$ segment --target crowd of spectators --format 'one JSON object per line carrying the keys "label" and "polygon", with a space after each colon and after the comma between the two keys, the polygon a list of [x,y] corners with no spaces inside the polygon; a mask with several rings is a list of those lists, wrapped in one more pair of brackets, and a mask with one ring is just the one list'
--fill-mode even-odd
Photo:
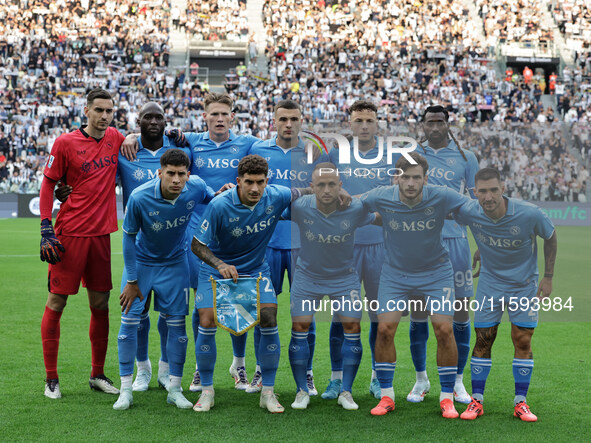
{"label": "crowd of spectators", "polygon": [[552,0],[549,5],[558,28],[566,40],[566,45],[575,52],[578,59],[583,58],[584,64],[591,51],[591,4],[585,0]]}
{"label": "crowd of spectators", "polygon": [[[586,170],[566,152],[561,132],[562,122],[583,122],[591,119],[591,96],[577,87],[557,88],[558,114],[550,107],[544,108],[534,82],[525,83],[520,76],[508,79],[498,74],[486,46],[477,40],[476,26],[461,0],[426,2],[396,0],[333,2],[302,0],[266,0],[262,13],[267,35],[266,54],[269,75],[266,79],[240,69],[237,87],[231,91],[236,103],[235,131],[266,138],[273,135],[272,119],[274,103],[289,97],[301,103],[309,129],[320,133],[325,125],[345,122],[349,106],[357,99],[370,99],[379,105],[379,117],[384,129],[419,137],[418,119],[423,109],[434,102],[446,106],[462,146],[473,150],[484,163],[498,166],[509,178],[512,195],[535,199],[578,199],[585,188]],[[9,0],[0,12],[0,154],[0,191],[37,192],[43,163],[57,135],[82,125],[85,90],[93,86],[103,86],[116,93],[116,125],[122,132],[135,131],[138,107],[150,99],[163,104],[170,125],[188,131],[205,131],[202,100],[207,91],[199,83],[168,72],[168,24],[192,32],[199,30],[198,37],[206,40],[248,38],[245,3],[234,0],[189,1],[187,12],[144,2],[91,1],[86,3],[61,0],[54,4],[39,0]],[[518,167],[525,158],[537,168]],[[16,21],[18,11],[28,11]],[[546,148],[552,144],[550,158]]]}
{"label": "crowd of spectators", "polygon": [[219,0],[215,1],[199,0],[187,0],[187,11],[181,11],[175,6],[171,10],[173,25],[179,29],[187,32],[192,39],[208,41],[228,40],[239,42],[248,42],[249,28],[247,18],[246,0]]}

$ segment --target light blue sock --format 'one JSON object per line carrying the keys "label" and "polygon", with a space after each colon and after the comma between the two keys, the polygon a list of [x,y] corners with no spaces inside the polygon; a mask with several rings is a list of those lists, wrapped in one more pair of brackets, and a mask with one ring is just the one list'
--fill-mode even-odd
{"label": "light blue sock", "polygon": [[375,366],[376,374],[378,380],[380,384],[380,389],[388,389],[393,387],[393,380],[396,366],[396,362],[392,363],[384,362],[376,362]]}
{"label": "light blue sock", "polygon": [[232,342],[233,356],[241,358],[245,357],[246,348],[248,333],[245,333],[239,336],[235,336],[234,334],[230,334],[231,340]]}
{"label": "light blue sock", "polygon": [[333,320],[330,327],[329,338],[329,347],[331,363],[331,370],[334,372],[343,370],[342,352],[342,347],[344,339],[344,331],[341,323]]}
{"label": "light blue sock", "polygon": [[344,339],[342,347],[343,365],[343,370],[342,391],[347,391],[352,392],[352,385],[356,376],[362,357],[362,345],[360,339],[360,333],[351,333],[353,334],[344,333]]}
{"label": "light blue sock", "polygon": [[275,383],[275,378],[279,363],[280,355],[280,343],[278,329],[275,325],[275,327],[265,328],[261,328],[261,339],[259,345],[259,354],[263,386],[273,387]]}
{"label": "light blue sock", "polygon": [[218,328],[204,328],[200,326],[197,331],[199,331],[195,349],[196,353],[197,361],[201,378],[201,382],[202,386],[207,387],[213,386],[213,375],[217,354],[215,335]]}
{"label": "light blue sock", "polygon": [[301,389],[308,393],[307,380],[307,364],[309,360],[310,350],[309,351],[308,332],[296,332],[292,330],[291,335],[291,339],[289,347],[289,358],[292,371],[296,385],[297,392]]}
{"label": "light blue sock", "polygon": [[457,371],[457,366],[438,366],[438,370],[441,388],[441,392],[446,393],[453,393]]}
{"label": "light blue sock", "polygon": [[376,371],[375,370],[375,344],[377,336],[378,326],[378,322],[371,322],[370,324],[369,337],[369,343],[371,352],[372,364],[372,370]]}
{"label": "light blue sock", "polygon": [[316,338],[316,325],[315,318],[313,318],[308,331],[308,336],[309,358],[307,364],[307,371],[311,371],[313,368],[313,360],[315,348]]}
{"label": "light blue sock", "polygon": [[530,383],[534,365],[534,359],[522,359],[514,358],[512,363],[513,373],[515,384],[515,405],[523,401],[526,401],[526,398]]}
{"label": "light blue sock", "polygon": [[256,365],[260,367],[259,348],[260,341],[261,337],[260,326],[258,325],[256,326],[255,326],[253,335],[254,337],[254,346],[256,362]]}
{"label": "light blue sock", "polygon": [[149,335],[150,327],[150,321],[149,312],[141,315],[140,322],[138,327],[137,342],[137,350],[136,357],[137,361],[145,361],[149,359],[148,354]]}
{"label": "light blue sock", "polygon": [[160,343],[161,355],[160,360],[164,362],[168,362],[168,358],[166,349],[168,337],[168,327],[166,323],[166,315],[161,313],[160,312],[158,320],[157,326],[160,337]]}
{"label": "light blue sock", "polygon": [[470,338],[471,334],[470,321],[468,321],[463,323],[453,322],[453,330],[457,346],[458,351],[458,355],[457,374],[463,374],[470,352]]}
{"label": "light blue sock", "polygon": [[427,348],[427,342],[429,335],[429,326],[428,321],[420,322],[416,322],[411,320],[409,333],[410,337],[410,346],[411,356],[416,372],[421,372],[426,370]]}
{"label": "light blue sock", "polygon": [[182,377],[186,354],[188,338],[186,334],[185,316],[170,316],[166,318],[168,330],[167,341],[167,354],[169,358],[169,374],[172,376]]}
{"label": "light blue sock", "polygon": [[491,369],[492,364],[492,360],[489,358],[481,358],[472,356],[471,361],[471,375],[472,393],[472,397],[482,402],[483,400],[483,395],[485,388],[486,381]]}
{"label": "light blue sock", "polygon": [[137,348],[137,332],[140,321],[140,317],[131,315],[122,315],[120,328],[118,336],[118,352],[120,372],[120,376],[124,376],[133,375],[134,369],[134,364]]}

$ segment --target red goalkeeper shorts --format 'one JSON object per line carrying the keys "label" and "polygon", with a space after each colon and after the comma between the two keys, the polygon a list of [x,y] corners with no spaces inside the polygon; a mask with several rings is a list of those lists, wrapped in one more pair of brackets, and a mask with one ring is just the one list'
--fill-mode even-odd
{"label": "red goalkeeper shorts", "polygon": [[51,293],[63,295],[78,294],[81,281],[84,287],[90,290],[100,292],[106,292],[112,290],[110,234],[100,236],[86,237],[77,237],[56,235],[65,249],[65,253],[60,253],[61,261],[54,265],[49,264],[48,281],[48,288]]}

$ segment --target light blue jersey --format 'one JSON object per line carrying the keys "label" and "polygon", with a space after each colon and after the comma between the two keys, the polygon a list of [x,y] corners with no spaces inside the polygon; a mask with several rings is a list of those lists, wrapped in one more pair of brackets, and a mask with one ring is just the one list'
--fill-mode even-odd
{"label": "light blue jersey", "polygon": [[[462,156],[455,142],[451,139],[447,147],[439,149],[434,149],[425,144],[424,151],[420,153],[427,159],[429,167],[427,172],[429,184],[434,185],[446,186],[462,194],[466,194],[467,190],[473,198],[474,177],[479,168],[477,159],[471,151],[463,150],[466,160]],[[465,226],[460,225],[454,220],[446,220],[443,229],[443,238],[467,238],[467,231]]]}
{"label": "light blue jersey", "polygon": [[161,180],[156,178],[140,186],[133,191],[128,201],[128,205],[123,225],[123,231],[127,234],[136,234],[136,261],[141,264],[162,265],[171,264],[183,261],[186,257],[186,249],[185,232],[196,204],[206,203],[213,198],[214,192],[198,177],[190,177],[180,195],[173,202],[163,198],[161,190]]}
{"label": "light blue jersey", "polygon": [[[184,133],[193,153],[193,162],[190,172],[202,178],[210,187],[216,191],[226,183],[236,183],[237,171],[239,161],[246,155],[253,144],[261,140],[251,135],[236,135],[233,131],[229,131],[229,139],[218,145],[210,139],[209,132],[195,133]],[[196,227],[205,210],[205,205],[196,205],[195,212],[200,217],[195,217],[191,225]]]}
{"label": "light blue jersey", "polygon": [[531,281],[537,281],[538,276],[536,235],[548,240],[554,234],[554,226],[546,214],[534,205],[523,201],[505,197],[507,201],[507,212],[499,221],[490,219],[477,201],[472,201],[458,210],[455,216],[459,222],[470,226],[481,254],[481,274],[480,281],[490,279],[512,285],[523,285]]}
{"label": "light blue jersey", "polygon": [[[381,186],[388,186],[392,184],[392,177],[388,175],[389,170],[392,169],[391,165],[387,165],[385,155],[376,164],[368,165],[360,162],[355,155],[351,155],[351,163],[346,165],[339,165],[339,153],[338,149],[332,149],[329,153],[330,161],[336,165],[339,170],[339,177],[343,184],[343,188],[351,195],[359,195]],[[355,244],[368,245],[383,243],[383,234],[381,226],[369,225],[359,228],[355,233]],[[364,153],[359,151],[359,156],[363,159],[376,159],[380,153],[377,146]]]}
{"label": "light blue jersey", "polygon": [[441,186],[427,185],[423,187],[422,201],[411,208],[400,200],[399,187],[395,185],[377,188],[362,195],[361,200],[366,208],[370,211],[380,213],[383,221],[384,239],[386,254],[385,263],[396,270],[403,272],[417,272],[431,269],[449,261],[448,253],[444,245],[441,234],[445,216],[470,200],[451,189]]}
{"label": "light blue jersey", "polygon": [[119,154],[119,160],[118,164],[117,175],[122,187],[123,193],[123,206],[126,207],[129,197],[133,190],[142,184],[158,177],[157,171],[160,167],[160,157],[169,149],[180,149],[188,155],[192,164],[192,151],[187,148],[178,148],[170,142],[167,136],[163,136],[163,146],[154,151],[144,148],[141,142],[141,135],[137,139],[139,148],[136,154],[136,159],[132,161],[127,160],[122,154]]}
{"label": "light blue jersey", "polygon": [[355,267],[353,259],[354,239],[354,233],[357,228],[372,223],[375,219],[375,215],[367,211],[358,199],[354,199],[349,207],[343,210],[337,210],[329,214],[324,214],[317,208],[315,195],[306,195],[296,200],[286,212],[285,216],[290,218],[301,227],[300,238],[302,246],[299,253],[296,266],[296,272],[302,271],[312,278],[327,279],[350,274],[355,272]]}
{"label": "light blue jersey", "polygon": [[291,189],[278,185],[267,185],[260,200],[254,207],[248,207],[240,202],[237,187],[214,198],[208,205],[195,235],[198,241],[208,246],[215,256],[230,265],[234,265],[239,273],[247,274],[254,269],[258,268],[264,263],[266,248],[276,225],[291,199]]}
{"label": "light blue jersey", "polygon": [[[313,164],[307,164],[307,158],[305,144],[301,138],[296,146],[290,149],[281,148],[277,143],[277,136],[271,139],[255,143],[247,154],[261,155],[269,164],[269,184],[276,184],[294,188],[306,188],[310,186],[314,165],[328,160],[326,155],[322,156]],[[280,220],[269,243],[269,247],[277,249],[296,249],[300,247],[300,239],[298,226],[288,220]]]}

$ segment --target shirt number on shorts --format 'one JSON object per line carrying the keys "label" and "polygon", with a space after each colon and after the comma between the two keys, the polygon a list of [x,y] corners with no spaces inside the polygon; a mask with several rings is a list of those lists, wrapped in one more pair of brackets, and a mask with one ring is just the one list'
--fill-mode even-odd
{"label": "shirt number on shorts", "polygon": [[265,283],[264,292],[274,292],[274,288],[273,290],[272,284],[269,278],[265,277],[262,278],[262,279]]}
{"label": "shirt number on shorts", "polygon": [[472,286],[473,284],[472,270],[467,270],[465,273],[461,271],[459,271],[455,272],[454,276],[455,284],[456,287],[462,287],[465,285]]}

